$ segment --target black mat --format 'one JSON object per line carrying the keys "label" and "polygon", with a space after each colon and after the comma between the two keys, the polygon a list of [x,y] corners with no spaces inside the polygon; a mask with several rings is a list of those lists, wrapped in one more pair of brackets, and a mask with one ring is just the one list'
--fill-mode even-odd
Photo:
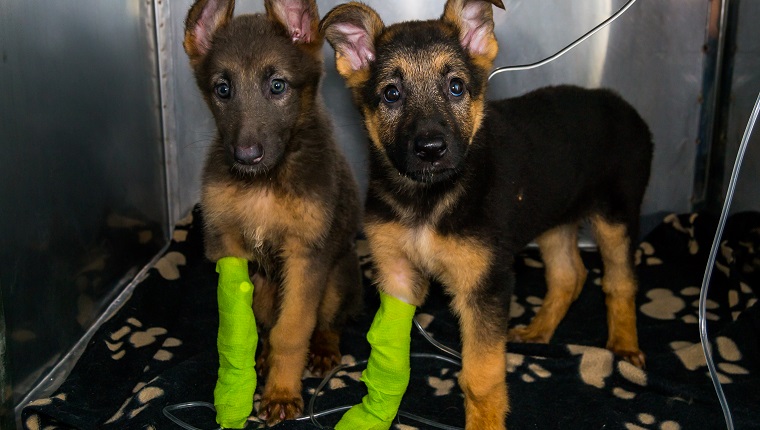
{"label": "black mat", "polygon": [[[670,215],[646,237],[638,252],[640,345],[647,356],[646,372],[615,359],[603,346],[606,338],[605,312],[600,285],[600,258],[595,252],[582,252],[590,274],[585,287],[549,345],[509,344],[508,379],[512,412],[506,421],[510,429],[717,429],[726,427],[704,361],[698,335],[697,310],[699,288],[717,220],[702,214]],[[170,250],[114,317],[101,327],[68,379],[51,398],[37,400],[23,409],[22,422],[27,429],[64,428],[91,429],[180,429],[162,414],[165,406],[191,401],[211,402],[218,364],[215,347],[217,324],[214,265],[203,259],[198,212],[176,229]],[[760,428],[760,307],[756,304],[760,280],[760,213],[735,214],[729,221],[713,278],[708,305],[709,330],[714,342],[716,363],[738,429]],[[402,404],[402,410],[449,425],[463,426],[463,399],[456,382],[458,366],[431,358],[414,358],[411,384]],[[518,261],[517,293],[512,305],[513,325],[527,323],[540,305],[545,292],[542,264],[536,250],[528,250]],[[458,327],[439,288],[435,288],[425,306],[419,310],[418,319],[440,342],[458,349]],[[316,400],[316,411],[358,402],[365,391],[359,380],[361,366],[339,372]],[[366,278],[365,316],[348,327],[343,339],[344,362],[366,359],[369,351],[364,335],[379,302]],[[176,413],[197,428],[214,429],[213,411],[195,409]],[[416,353],[439,352],[414,331],[411,351]],[[394,429],[434,428],[402,416]],[[307,403],[320,380],[306,376],[303,395]],[[276,429],[315,429],[309,422],[285,422]],[[320,418],[322,425],[334,425],[339,414]],[[371,275],[371,260],[363,256],[365,277]]]}

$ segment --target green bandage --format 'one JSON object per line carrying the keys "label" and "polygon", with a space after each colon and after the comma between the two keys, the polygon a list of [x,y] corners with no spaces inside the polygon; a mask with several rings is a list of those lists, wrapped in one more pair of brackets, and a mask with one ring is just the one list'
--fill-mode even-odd
{"label": "green bandage", "polygon": [[368,394],[362,398],[362,403],[354,406],[345,414],[336,426],[336,430],[388,430],[397,413],[410,379],[410,350],[412,322],[416,307],[393,297],[380,292],[380,307],[367,334],[367,338],[372,348],[366,369],[362,374],[361,380],[367,385]]}
{"label": "green bandage", "polygon": [[223,428],[243,429],[253,408],[253,398],[256,387],[255,354],[258,338],[256,324],[252,308],[253,287],[248,274],[248,262],[244,259],[233,257],[224,257],[217,262],[216,270],[219,274],[217,294],[219,311],[219,327],[217,344],[219,355],[219,366],[218,377],[214,393],[214,403],[217,415],[215,420]]}

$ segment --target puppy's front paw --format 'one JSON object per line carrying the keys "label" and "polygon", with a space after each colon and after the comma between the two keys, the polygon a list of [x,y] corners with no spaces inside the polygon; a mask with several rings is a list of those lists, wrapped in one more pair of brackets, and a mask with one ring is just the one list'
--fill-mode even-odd
{"label": "puppy's front paw", "polygon": [[530,325],[526,327],[517,327],[509,330],[508,335],[508,341],[520,343],[547,343],[551,337],[551,334],[547,335],[546,333],[533,329]]}
{"label": "puppy's front paw", "polygon": [[637,367],[641,369],[645,369],[645,357],[644,353],[639,350],[632,351],[628,350],[621,350],[611,349],[614,354],[619,357]]}
{"label": "puppy's front paw", "polygon": [[300,393],[290,393],[284,390],[280,390],[274,392],[269,395],[265,394],[262,399],[259,409],[259,418],[266,421],[268,426],[272,426],[286,420],[290,420],[300,416],[304,405]]}

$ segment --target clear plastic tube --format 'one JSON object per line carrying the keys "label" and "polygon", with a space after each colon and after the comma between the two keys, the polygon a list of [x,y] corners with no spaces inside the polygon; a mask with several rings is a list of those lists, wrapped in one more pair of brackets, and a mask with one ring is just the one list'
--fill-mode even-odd
{"label": "clear plastic tube", "polygon": [[[341,365],[332,370],[322,381],[315,390],[310,399],[308,404],[307,411],[308,415],[297,419],[297,421],[303,421],[310,420],[313,425],[320,429],[330,429],[317,421],[317,418],[331,414],[346,411],[353,405],[337,407],[316,413],[314,412],[316,400],[324,387],[339,371],[368,364],[366,360],[362,360],[353,364],[347,364]],[[413,420],[433,427],[445,430],[463,430],[462,428],[439,423],[429,419],[407,412],[400,410],[398,416]],[[419,353],[414,353],[410,355],[413,358],[434,359],[446,362],[461,367],[461,360],[435,354]],[[417,323],[418,329],[429,342],[433,338]],[[435,341],[436,346],[445,348],[453,352],[457,356],[461,355],[458,352]]]}
{"label": "clear plastic tube", "polygon": [[[171,405],[167,405],[163,410],[163,414],[174,423],[187,430],[209,430],[207,429],[201,429],[193,426],[181,420],[172,413],[177,410],[195,408],[200,407],[207,408],[215,412],[215,408],[212,403],[200,401],[192,401],[183,403]],[[219,427],[212,430],[223,430]]]}
{"label": "clear plastic tube", "polygon": [[706,303],[710,280],[720,242],[727,218],[732,199],[735,192],[736,184],[743,159],[749,140],[760,110],[760,93],[758,96],[740,144],[732,172],[725,200],[722,209],[716,233],[712,244],[701,287],[699,300],[698,317],[700,337],[710,376],[720,403],[728,430],[734,429],[731,413],[728,403],[719,381],[711,351],[710,343],[707,332],[706,311]]}

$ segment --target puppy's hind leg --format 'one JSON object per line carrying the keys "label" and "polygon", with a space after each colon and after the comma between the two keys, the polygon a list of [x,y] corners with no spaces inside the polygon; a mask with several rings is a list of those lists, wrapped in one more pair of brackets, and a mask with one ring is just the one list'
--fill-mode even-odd
{"label": "puppy's hind leg", "polygon": [[604,274],[602,280],[602,288],[606,296],[608,332],[608,339],[606,347],[622,358],[638,367],[644,368],[645,356],[639,349],[636,325],[636,307],[635,298],[637,286],[634,274],[633,257],[631,242],[631,236],[634,232],[634,228],[629,228],[626,224],[610,222],[600,215],[591,218],[596,239],[602,257]]}
{"label": "puppy's hind leg", "polygon": [[329,276],[325,290],[319,308],[317,325],[311,338],[308,367],[311,372],[318,376],[322,376],[341,363],[341,353],[339,348],[341,331],[347,319],[361,309],[361,283],[358,259],[354,251],[350,250],[341,256]]}
{"label": "puppy's hind leg", "polygon": [[578,228],[577,224],[567,224],[552,229],[544,233],[535,240],[539,246],[545,266],[547,287],[547,293],[541,308],[528,326],[516,328],[509,331],[509,341],[523,342],[545,343],[550,340],[560,322],[564,317],[570,305],[579,295],[586,279],[587,271],[581,259],[577,244],[577,238]]}

